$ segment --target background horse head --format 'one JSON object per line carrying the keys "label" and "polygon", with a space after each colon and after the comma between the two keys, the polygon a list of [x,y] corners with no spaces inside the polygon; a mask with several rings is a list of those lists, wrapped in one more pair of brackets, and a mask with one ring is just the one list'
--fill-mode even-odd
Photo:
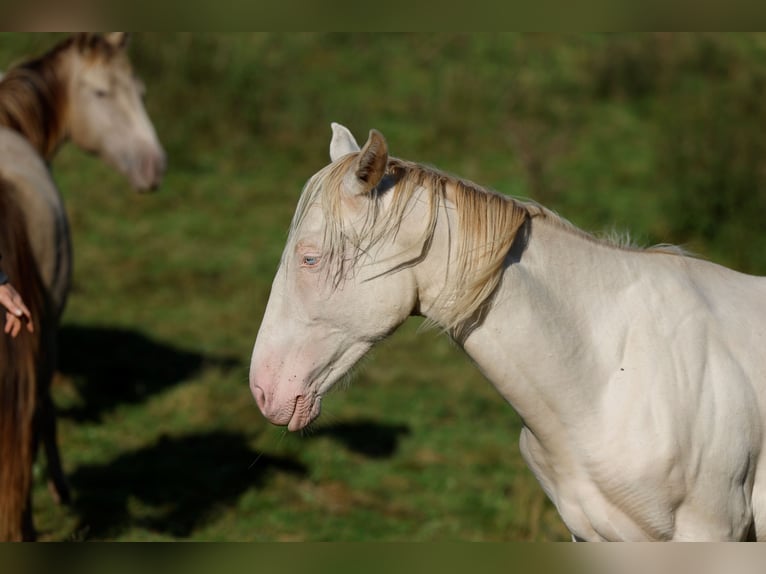
{"label": "background horse head", "polygon": [[166,163],[165,154],[143,104],[144,86],[134,73],[126,52],[128,35],[124,33],[105,34],[77,34],[62,42],[43,56],[20,64],[10,69],[0,80],[0,124],[20,132],[48,162],[63,142],[69,139],[84,150],[98,155],[129,179],[132,185],[140,190],[157,188],[162,178]]}
{"label": "background horse head", "polygon": [[50,174],[50,163],[59,147],[69,139],[83,149],[100,156],[128,178],[134,187],[140,190],[153,189],[159,185],[165,169],[165,154],[142,102],[143,86],[133,72],[126,50],[128,36],[123,33],[106,34],[76,34],[64,40],[43,55],[12,67],[0,81],[0,176],[18,189],[20,206],[26,215],[29,237],[42,277],[59,316],[63,311],[69,289],[71,269],[71,255],[68,220],[62,199]]}

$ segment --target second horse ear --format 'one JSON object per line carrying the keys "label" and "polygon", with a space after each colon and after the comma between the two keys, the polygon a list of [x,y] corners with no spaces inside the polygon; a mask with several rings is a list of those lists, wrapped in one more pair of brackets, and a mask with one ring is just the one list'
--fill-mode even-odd
{"label": "second horse ear", "polygon": [[388,152],[386,140],[381,133],[374,129],[369,132],[369,138],[360,153],[356,168],[356,177],[362,185],[365,192],[368,192],[378,185],[385,174],[386,168],[388,161]]}
{"label": "second horse ear", "polygon": [[104,38],[106,42],[116,48],[121,49],[126,47],[130,39],[130,34],[126,32],[111,32],[105,34]]}
{"label": "second horse ear", "polygon": [[330,144],[330,157],[333,162],[345,155],[360,151],[360,148],[351,132],[343,125],[334,122],[331,124],[332,130],[332,138]]}

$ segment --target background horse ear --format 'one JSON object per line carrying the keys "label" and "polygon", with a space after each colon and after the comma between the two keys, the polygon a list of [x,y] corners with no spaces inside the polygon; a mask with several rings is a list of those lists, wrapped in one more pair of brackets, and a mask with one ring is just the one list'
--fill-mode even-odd
{"label": "background horse ear", "polygon": [[107,53],[114,53],[125,48],[129,42],[130,34],[126,32],[111,32],[106,34],[94,33],[78,33],[74,35],[76,45],[78,50],[83,53],[92,52],[104,52],[106,47]]}
{"label": "background horse ear", "polygon": [[330,145],[330,157],[333,162],[345,155],[360,151],[360,148],[351,132],[343,125],[333,122],[331,126],[333,134]]}
{"label": "background horse ear", "polygon": [[387,144],[382,134],[373,128],[370,132],[368,140],[360,153],[356,170],[356,177],[362,185],[365,193],[373,189],[380,181],[384,175],[388,160],[388,153]]}
{"label": "background horse ear", "polygon": [[76,46],[79,51],[83,52],[90,48],[91,46],[98,37],[98,34],[90,33],[83,32],[74,34],[75,42]]}
{"label": "background horse ear", "polygon": [[104,35],[106,42],[115,48],[120,49],[125,48],[128,43],[130,38],[130,34],[126,32],[111,32]]}

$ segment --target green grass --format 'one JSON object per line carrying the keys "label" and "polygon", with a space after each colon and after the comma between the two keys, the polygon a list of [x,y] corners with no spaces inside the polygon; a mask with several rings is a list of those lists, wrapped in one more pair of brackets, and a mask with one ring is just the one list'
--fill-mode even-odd
{"label": "green grass", "polygon": [[[393,155],[429,163],[510,194],[533,197],[590,231],[629,230],[642,242],[680,242],[713,259],[749,272],[766,273],[766,237],[761,233],[766,194],[762,86],[766,40],[763,36],[661,36],[242,34],[230,35],[138,34],[131,48],[136,68],[149,87],[147,104],[171,163],[159,194],[134,195],[120,176],[69,145],[53,163],[71,217],[76,261],[74,287],[60,334],[61,364],[53,395],[60,411],[60,443],[75,502],[69,509],[54,505],[44,486],[42,457],[36,474],[35,519],[43,540],[565,540],[569,535],[518,453],[519,419],[456,346],[412,320],[367,359],[349,387],[323,400],[323,416],[311,431],[291,435],[264,422],[246,385],[249,357],[295,205],[304,181],[327,162],[331,120],[347,124],[361,141],[372,126],[386,134]],[[58,36],[1,34],[0,62],[47,49]]]}

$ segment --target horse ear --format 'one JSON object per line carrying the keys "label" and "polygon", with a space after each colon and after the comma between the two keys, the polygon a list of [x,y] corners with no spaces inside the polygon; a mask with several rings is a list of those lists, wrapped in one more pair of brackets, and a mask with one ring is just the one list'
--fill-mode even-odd
{"label": "horse ear", "polygon": [[112,46],[117,49],[121,49],[126,47],[128,43],[130,38],[130,34],[126,32],[112,32],[105,34],[104,38],[108,44]]}
{"label": "horse ear", "polygon": [[343,125],[333,122],[331,124],[332,132],[332,138],[330,144],[330,157],[333,162],[345,155],[360,151],[360,148],[351,132]]}
{"label": "horse ear", "polygon": [[76,46],[78,50],[83,51],[87,50],[93,42],[93,40],[96,35],[91,33],[76,33],[74,36]]}
{"label": "horse ear", "polygon": [[373,128],[369,134],[368,140],[359,155],[355,174],[357,178],[362,185],[365,193],[368,192],[376,186],[384,176],[388,160],[388,153],[387,144],[382,134]]}

